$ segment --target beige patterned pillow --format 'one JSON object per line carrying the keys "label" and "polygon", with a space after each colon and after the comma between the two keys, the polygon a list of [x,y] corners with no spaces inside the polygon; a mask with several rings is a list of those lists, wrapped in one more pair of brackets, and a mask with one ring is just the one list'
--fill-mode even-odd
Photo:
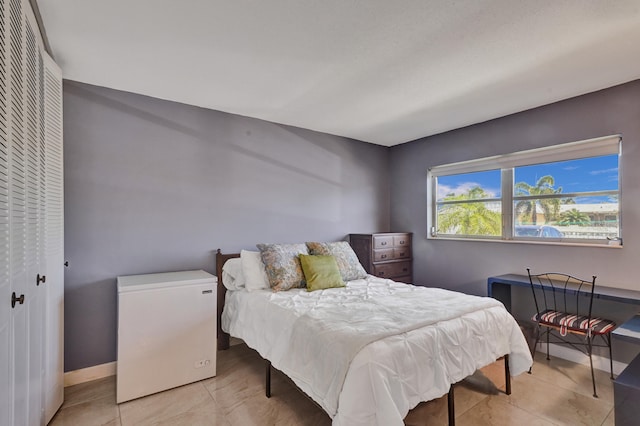
{"label": "beige patterned pillow", "polygon": [[279,291],[288,290],[292,288],[302,288],[306,287],[306,283],[298,255],[303,254],[309,254],[306,244],[256,244],[257,248],[260,250],[263,263],[264,263],[270,286],[275,291]]}
{"label": "beige patterned pillow", "polygon": [[329,255],[334,256],[338,265],[342,278],[345,282],[358,279],[366,278],[367,273],[359,261],[355,253],[348,242],[344,241],[327,243],[311,242],[306,243],[310,254],[315,255]]}

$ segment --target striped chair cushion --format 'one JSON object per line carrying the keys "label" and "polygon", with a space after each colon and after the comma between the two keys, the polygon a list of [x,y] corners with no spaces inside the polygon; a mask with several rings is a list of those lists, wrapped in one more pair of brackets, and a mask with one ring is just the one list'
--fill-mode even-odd
{"label": "striped chair cushion", "polygon": [[611,332],[616,327],[616,323],[612,321],[600,318],[594,317],[589,321],[587,316],[579,316],[558,311],[546,310],[544,312],[534,315],[532,320],[544,324],[553,325],[569,331],[576,331],[585,332],[591,328],[591,334],[606,334]]}

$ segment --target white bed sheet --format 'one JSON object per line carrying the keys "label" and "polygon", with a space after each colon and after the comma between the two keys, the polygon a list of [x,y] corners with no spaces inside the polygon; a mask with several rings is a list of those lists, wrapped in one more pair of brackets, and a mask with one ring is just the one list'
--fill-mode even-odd
{"label": "white bed sheet", "polygon": [[446,394],[451,384],[461,380],[505,354],[510,354],[510,368],[513,376],[528,370],[532,362],[527,344],[516,322],[501,304],[493,299],[467,295],[442,289],[413,286],[369,276],[366,280],[348,282],[347,288],[308,292],[303,289],[274,293],[269,290],[255,292],[237,291],[227,292],[221,327],[233,336],[240,338],[293,380],[300,388],[322,406],[332,419],[334,425],[401,425],[408,411],[422,401],[427,401]]}

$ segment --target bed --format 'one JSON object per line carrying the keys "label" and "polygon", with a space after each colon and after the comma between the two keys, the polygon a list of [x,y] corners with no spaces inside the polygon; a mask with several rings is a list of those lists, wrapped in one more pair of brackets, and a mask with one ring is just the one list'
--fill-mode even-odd
{"label": "bed", "polygon": [[275,293],[270,289],[229,291],[222,282],[224,263],[240,255],[217,253],[218,287],[218,340],[220,349],[228,348],[230,335],[241,339],[267,361],[267,396],[270,395],[270,372],[272,366],[285,374],[332,418],[333,425],[402,425],[407,412],[421,402],[449,395],[449,423],[454,424],[453,385],[504,356],[507,383],[506,392],[510,393],[510,375],[517,375],[528,370],[532,363],[530,351],[518,325],[500,302],[490,298],[468,295],[443,289],[420,287],[371,276],[349,281],[345,287],[308,292],[301,287]]}

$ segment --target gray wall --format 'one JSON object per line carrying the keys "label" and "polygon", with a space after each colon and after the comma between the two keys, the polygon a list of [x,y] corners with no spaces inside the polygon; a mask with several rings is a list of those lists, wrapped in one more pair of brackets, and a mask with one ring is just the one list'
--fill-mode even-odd
{"label": "gray wall", "polygon": [[65,252],[69,264],[65,276],[65,370],[69,371],[116,360],[116,276],[121,275],[193,269],[215,272],[214,250],[220,248],[225,252],[253,249],[258,242],[295,242],[343,239],[348,233],[386,231],[389,227],[389,180],[388,148],[306,130],[73,82],[64,81],[65,181]]}
{"label": "gray wall", "polygon": [[[640,290],[638,263],[640,259],[640,153],[640,80],[473,126],[418,140],[391,148],[390,153],[391,195],[391,228],[395,231],[409,231],[414,233],[414,280],[420,284],[443,287],[475,294],[486,295],[487,277],[508,273],[526,273],[525,268],[530,267],[536,271],[558,270],[581,276],[597,275],[599,284],[631,289]],[[603,136],[618,133],[623,135],[623,153],[621,163],[622,212],[624,245],[623,249],[461,241],[427,240],[427,169],[433,166]],[[607,315],[620,321],[638,309],[627,305],[608,310]]]}
{"label": "gray wall", "polygon": [[[540,270],[560,270],[579,275],[598,275],[600,283],[640,290],[634,265],[640,257],[640,243],[634,239],[640,229],[640,143],[640,80],[627,84],[492,121],[400,145],[390,149],[325,134],[73,82],[64,81],[65,176],[65,252],[70,263],[65,276],[65,371],[69,371],[116,360],[116,299],[115,276],[188,269],[214,270],[214,250],[221,247],[226,253],[253,248],[256,242],[290,242],[343,239],[350,232],[405,231],[414,232],[414,275],[416,283],[449,288],[475,294],[486,294],[486,277],[507,273],[522,273],[527,266]],[[564,247],[542,245],[426,240],[426,169],[431,166],[612,134],[623,134],[622,172],[624,241],[623,249]],[[634,307],[607,307],[604,313],[618,320],[635,311]],[[626,362],[632,349],[622,350],[615,357]]]}

